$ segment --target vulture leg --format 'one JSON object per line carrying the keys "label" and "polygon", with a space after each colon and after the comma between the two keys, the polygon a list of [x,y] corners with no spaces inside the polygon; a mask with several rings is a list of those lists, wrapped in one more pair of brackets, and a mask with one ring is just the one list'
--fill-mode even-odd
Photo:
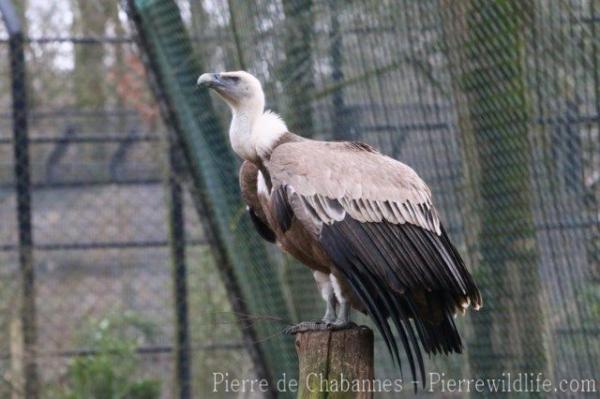
{"label": "vulture leg", "polygon": [[[321,320],[302,322],[288,327],[282,331],[286,334],[292,335],[300,332],[320,330],[339,330],[349,328],[356,325],[350,319],[350,303],[343,294],[340,284],[333,274],[326,274],[318,271],[314,271],[313,275],[323,298],[327,305],[325,314]],[[339,310],[336,315],[336,307],[339,302]]]}
{"label": "vulture leg", "polygon": [[330,279],[329,275],[318,271],[314,271],[313,275],[323,298],[326,302],[326,311],[321,321],[327,324],[335,323],[336,317],[336,306],[337,302],[333,286]]}
{"label": "vulture leg", "polygon": [[342,329],[348,327],[354,324],[350,320],[350,306],[349,302],[345,301],[340,304],[340,308],[336,320],[331,323],[335,329]]}
{"label": "vulture leg", "polygon": [[[330,275],[318,271],[314,271],[313,275],[323,298],[326,303],[326,310],[324,315],[320,320],[314,321],[309,321],[301,322],[295,325],[290,326],[284,329],[284,333],[291,335],[301,332],[319,330],[326,330],[334,328],[338,322],[340,316],[336,316],[336,308],[337,302],[334,288],[330,279]],[[348,315],[346,313],[346,321]]]}
{"label": "vulture leg", "polygon": [[334,323],[336,320],[336,307],[337,301],[336,303],[335,295],[332,293],[329,298],[326,299],[326,311],[321,321],[328,324]]}
{"label": "vulture leg", "polygon": [[350,303],[346,297],[344,297],[341,287],[337,279],[334,274],[329,274],[330,280],[336,299],[339,304],[339,308],[336,319],[330,325],[332,329],[337,330],[348,328],[356,325],[350,319],[350,309],[351,311]]}

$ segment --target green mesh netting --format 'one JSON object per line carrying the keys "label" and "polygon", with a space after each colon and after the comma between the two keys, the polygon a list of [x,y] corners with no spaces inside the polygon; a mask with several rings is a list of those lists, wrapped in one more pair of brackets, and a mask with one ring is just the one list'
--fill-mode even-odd
{"label": "green mesh netting", "polygon": [[237,178],[237,164],[224,138],[220,124],[215,115],[207,93],[196,91],[195,81],[201,72],[199,59],[194,53],[176,5],[169,1],[137,1],[136,5],[144,23],[149,29],[145,30],[158,66],[158,73],[171,104],[176,111],[176,116],[184,146],[189,150],[192,175],[202,201],[197,204],[198,210],[213,221],[210,227],[218,242],[224,243],[224,258],[233,265],[235,276],[243,291],[236,295],[242,295],[249,312],[238,317],[260,320],[261,316],[278,317],[281,321],[253,323],[258,335],[252,339],[261,341],[272,375],[279,375],[287,370],[293,370],[295,361],[290,338],[281,335],[282,323],[290,320],[278,272],[269,258],[264,245],[252,231],[249,219],[241,215],[246,211],[241,204]]}

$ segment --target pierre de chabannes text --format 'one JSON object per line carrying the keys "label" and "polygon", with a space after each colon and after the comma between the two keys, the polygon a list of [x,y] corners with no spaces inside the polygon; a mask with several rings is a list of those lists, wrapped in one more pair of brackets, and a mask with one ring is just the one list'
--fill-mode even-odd
{"label": "pierre de chabannes text", "polygon": [[[297,379],[291,378],[284,372],[279,379],[273,382],[273,388],[267,379],[236,378],[230,377],[229,372],[213,372],[212,392],[266,392],[274,389],[279,392],[296,392],[303,389],[313,392],[401,392],[405,390],[412,390],[414,386],[412,382],[407,383],[400,379],[350,379],[341,374],[335,379],[329,379],[319,373],[309,373],[302,383]],[[464,392],[534,393],[539,392],[598,392],[599,385],[597,379],[562,379],[556,382],[546,377],[541,373],[516,373],[506,372],[494,378],[449,378],[444,373],[432,372],[428,376],[428,383],[424,390],[428,392],[445,392],[449,393]]]}

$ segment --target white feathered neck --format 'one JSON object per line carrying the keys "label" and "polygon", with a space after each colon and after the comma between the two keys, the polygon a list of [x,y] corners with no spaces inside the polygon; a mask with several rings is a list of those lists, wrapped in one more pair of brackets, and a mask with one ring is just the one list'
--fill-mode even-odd
{"label": "white feathered neck", "polygon": [[272,147],[276,144],[280,137],[288,131],[286,124],[279,115],[269,110],[257,112],[250,110],[240,110],[234,108],[229,133],[230,141],[233,149],[237,155],[246,160],[251,161],[256,161],[271,151]]}

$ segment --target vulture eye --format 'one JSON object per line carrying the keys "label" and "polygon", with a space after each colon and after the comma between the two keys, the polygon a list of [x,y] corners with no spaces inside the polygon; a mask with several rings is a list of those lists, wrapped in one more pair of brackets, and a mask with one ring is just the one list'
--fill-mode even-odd
{"label": "vulture eye", "polygon": [[240,77],[236,76],[224,76],[226,77],[222,77],[226,80],[228,80],[232,82],[237,83],[240,79]]}

